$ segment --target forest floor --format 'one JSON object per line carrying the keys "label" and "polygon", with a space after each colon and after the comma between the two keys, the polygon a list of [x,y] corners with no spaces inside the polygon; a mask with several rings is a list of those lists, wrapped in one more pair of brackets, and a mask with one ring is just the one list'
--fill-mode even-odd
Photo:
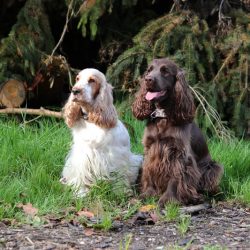
{"label": "forest floor", "polygon": [[152,249],[214,249],[250,249],[250,209],[241,205],[228,203],[223,202],[192,215],[188,231],[182,236],[177,229],[176,223],[163,221],[154,223],[153,220],[139,220],[138,218],[125,221],[115,221],[111,230],[105,231],[85,227],[81,224],[68,221],[58,220],[51,220],[50,223],[37,227],[26,225],[15,227],[9,226],[7,222],[0,222],[0,249],[84,249],[88,250],[107,249],[129,249],[133,250]]}

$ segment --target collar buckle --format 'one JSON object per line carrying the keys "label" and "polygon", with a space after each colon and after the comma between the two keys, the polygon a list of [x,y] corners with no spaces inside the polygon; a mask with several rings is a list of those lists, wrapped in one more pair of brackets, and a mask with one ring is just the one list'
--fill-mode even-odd
{"label": "collar buckle", "polygon": [[83,120],[88,120],[88,114],[82,107],[81,110]]}
{"label": "collar buckle", "polygon": [[166,118],[167,117],[164,109],[160,109],[156,108],[151,114],[151,116],[150,114],[151,119],[162,118]]}
{"label": "collar buckle", "polygon": [[82,113],[83,117],[84,120],[88,120],[88,114],[86,113]]}

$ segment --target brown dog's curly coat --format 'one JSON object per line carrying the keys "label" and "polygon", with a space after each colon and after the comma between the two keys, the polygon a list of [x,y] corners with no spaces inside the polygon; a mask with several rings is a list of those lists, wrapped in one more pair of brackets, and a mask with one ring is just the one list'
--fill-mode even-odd
{"label": "brown dog's curly coat", "polygon": [[155,59],[144,74],[139,91],[136,95],[135,100],[132,106],[132,111],[135,117],[140,120],[147,120],[147,126],[146,126],[143,139],[144,151],[145,156],[142,171],[141,184],[142,198],[150,196],[160,196],[159,205],[164,206],[166,202],[175,201],[184,204],[200,202],[203,192],[214,193],[218,191],[218,185],[223,171],[223,167],[212,160],[205,140],[200,130],[193,121],[195,113],[195,108],[192,95],[186,82],[183,71],[173,62],[165,58],[162,59]]}

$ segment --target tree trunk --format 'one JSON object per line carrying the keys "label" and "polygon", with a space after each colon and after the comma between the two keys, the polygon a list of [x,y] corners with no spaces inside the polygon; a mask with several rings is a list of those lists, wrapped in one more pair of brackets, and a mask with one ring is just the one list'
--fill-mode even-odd
{"label": "tree trunk", "polygon": [[15,79],[11,79],[6,82],[0,85],[0,106],[7,107],[9,108],[20,107],[24,101],[26,97],[26,93],[24,83]]}

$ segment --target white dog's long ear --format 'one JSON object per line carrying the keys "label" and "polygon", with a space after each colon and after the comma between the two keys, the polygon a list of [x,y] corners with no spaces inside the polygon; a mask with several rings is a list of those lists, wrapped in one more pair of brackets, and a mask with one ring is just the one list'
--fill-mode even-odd
{"label": "white dog's long ear", "polygon": [[72,94],[71,94],[68,100],[62,110],[63,114],[63,115],[65,122],[69,128],[72,128],[79,119],[80,121],[81,115],[81,106],[76,103],[72,101]]}
{"label": "white dog's long ear", "polygon": [[104,82],[101,86],[99,93],[95,100],[93,108],[91,110],[88,115],[89,121],[93,122],[94,123],[103,128],[112,128],[116,126],[117,122],[118,119],[116,110],[113,104],[112,86],[108,83]]}

